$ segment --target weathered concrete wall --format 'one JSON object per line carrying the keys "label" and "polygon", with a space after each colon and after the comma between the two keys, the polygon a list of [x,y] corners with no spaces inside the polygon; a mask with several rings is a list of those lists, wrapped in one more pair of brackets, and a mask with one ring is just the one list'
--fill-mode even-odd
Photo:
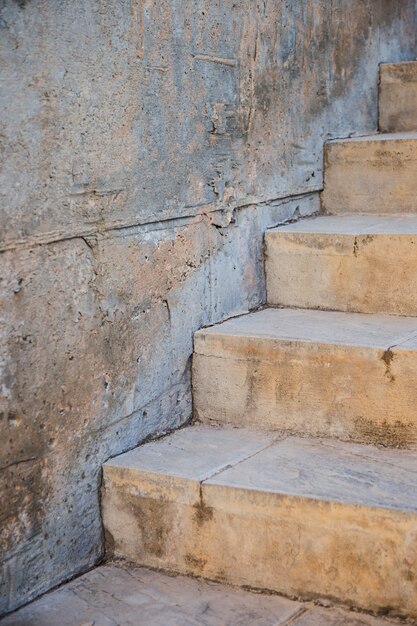
{"label": "weathered concrete wall", "polygon": [[[0,460],[0,540],[1,566],[0,611],[8,611],[98,560],[102,549],[98,488],[102,461],[140,443],[147,436],[179,426],[191,416],[190,363],[194,330],[255,306],[264,300],[262,237],[266,228],[292,216],[317,211],[322,178],[322,146],[324,137],[377,128],[377,63],[415,58],[415,0],[294,1],[164,0],[4,0],[0,3],[1,89],[1,197]],[[300,199],[278,199],[305,193]]]}

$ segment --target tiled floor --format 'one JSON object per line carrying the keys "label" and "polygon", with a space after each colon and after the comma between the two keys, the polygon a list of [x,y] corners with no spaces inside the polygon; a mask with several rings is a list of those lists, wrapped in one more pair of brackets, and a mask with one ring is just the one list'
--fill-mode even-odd
{"label": "tiled floor", "polygon": [[257,594],[218,584],[204,582],[181,576],[169,576],[143,568],[129,566],[124,564],[109,564],[100,567],[70,582],[0,621],[0,626],[387,626],[396,622],[332,608],[327,609],[289,600],[278,596]]}

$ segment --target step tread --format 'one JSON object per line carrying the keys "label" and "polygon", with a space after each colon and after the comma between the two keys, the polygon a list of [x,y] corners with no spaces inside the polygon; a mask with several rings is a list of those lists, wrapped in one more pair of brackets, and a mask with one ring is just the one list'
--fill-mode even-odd
{"label": "step tread", "polygon": [[163,438],[140,446],[108,461],[103,465],[107,468],[135,470],[149,473],[162,474],[169,474],[180,478],[201,481],[207,479],[231,464],[237,463],[270,445],[275,439],[274,435],[260,432],[241,430],[234,428],[211,428],[195,426],[179,430]]}
{"label": "step tread", "polygon": [[407,140],[412,141],[417,140],[417,132],[413,131],[403,131],[405,132],[385,133],[377,133],[369,135],[351,136],[353,137],[329,139],[327,143],[332,145],[337,144],[353,143],[374,142],[394,142]]}
{"label": "step tread", "polygon": [[330,344],[352,345],[386,350],[390,348],[414,350],[417,345],[417,318],[373,314],[351,313],[303,309],[275,308],[267,308],[260,311],[229,320],[221,324],[198,331],[195,335],[195,352],[207,354],[210,346],[210,341],[229,337],[265,340],[289,341]]}
{"label": "step tread", "polygon": [[336,440],[322,440],[291,437],[275,444],[237,465],[222,472],[213,478],[208,480],[208,484],[323,500],[370,507],[399,509],[405,511],[417,511],[417,451],[407,451],[389,450],[363,445],[340,442]]}
{"label": "step tread", "polygon": [[[290,437],[281,440],[246,429],[239,429],[204,427],[188,427],[155,442],[151,442],[106,463],[105,468],[128,468],[140,475],[151,471],[164,481],[166,477],[182,475],[211,487],[220,487],[342,503],[373,508],[395,509],[407,512],[417,512],[417,451],[393,450],[336,441]],[[195,468],[195,463],[204,454],[206,458],[214,456],[214,460],[210,466],[206,465],[202,471]],[[247,447],[251,439],[255,445]],[[219,458],[222,453],[223,461],[219,464]]]}
{"label": "step tread", "polygon": [[362,214],[355,214],[351,215],[321,216],[313,218],[299,220],[298,222],[275,227],[266,231],[266,237],[273,236],[283,233],[317,234],[330,235],[398,235],[417,235],[417,215],[391,214],[378,215]]}

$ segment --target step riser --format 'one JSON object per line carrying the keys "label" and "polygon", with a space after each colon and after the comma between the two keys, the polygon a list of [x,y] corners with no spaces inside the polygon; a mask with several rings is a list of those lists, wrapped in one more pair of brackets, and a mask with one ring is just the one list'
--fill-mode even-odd
{"label": "step riser", "polygon": [[348,235],[311,233],[307,234],[283,232],[278,231],[266,232],[267,254],[266,258],[267,298],[269,304],[305,308],[315,308],[364,313],[388,313],[394,315],[417,316],[417,236],[373,235]]}
{"label": "step riser", "polygon": [[417,211],[416,175],[417,169],[417,140],[404,138],[393,141],[381,140],[332,142],[325,145],[325,159],[324,190],[322,194],[322,208],[330,214],[347,213],[404,213]]}
{"label": "step riser", "polygon": [[389,64],[381,64],[380,71],[379,108],[379,127],[382,132],[396,132],[417,130],[417,62],[409,62],[411,63]]}
{"label": "step riser", "polygon": [[372,611],[387,609],[401,615],[417,616],[417,595],[415,591],[415,573],[417,565],[417,520],[412,515],[391,510],[373,509],[232,488],[210,484],[181,486],[176,490],[175,481],[169,486],[157,488],[147,480],[141,481],[104,468],[103,512],[108,554],[126,558],[140,564],[175,572],[195,575],[239,585],[246,585],[304,598],[330,598]]}
{"label": "step riser", "polygon": [[237,337],[224,339],[211,337],[207,345],[202,335],[197,343],[193,363],[193,386],[196,417],[206,423],[220,423],[271,429],[282,429],[290,433],[339,438],[364,443],[377,443],[389,446],[411,446],[417,444],[417,352],[401,350],[386,351],[363,347],[321,344],[291,341],[260,340]]}

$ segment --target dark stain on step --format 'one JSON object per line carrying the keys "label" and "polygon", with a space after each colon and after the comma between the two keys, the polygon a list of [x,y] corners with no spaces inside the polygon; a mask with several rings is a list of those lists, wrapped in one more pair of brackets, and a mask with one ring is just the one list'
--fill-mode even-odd
{"label": "dark stain on step", "polygon": [[394,382],[396,377],[392,374],[391,369],[391,365],[394,360],[395,356],[393,351],[389,348],[385,350],[381,358],[383,362],[384,362],[386,367],[385,371],[385,375],[389,378],[390,382]]}
{"label": "dark stain on step", "polygon": [[361,443],[376,445],[393,448],[406,448],[411,446],[416,442],[415,430],[411,423],[402,421],[398,419],[390,423],[385,420],[380,423],[376,423],[362,416],[355,419],[354,424],[355,429],[353,434],[352,439]]}
{"label": "dark stain on step", "polygon": [[133,495],[126,498],[128,510],[133,517],[137,525],[142,540],[145,553],[151,554],[161,559],[165,555],[169,532],[174,523],[173,517],[174,517],[173,511],[168,503],[144,497],[137,497]]}
{"label": "dark stain on step", "polygon": [[353,254],[356,258],[357,257],[358,251],[358,242],[357,237],[354,238],[353,250]]}
{"label": "dark stain on step", "polygon": [[359,240],[361,245],[361,246],[365,246],[373,241],[374,237],[373,235],[366,235],[361,237],[356,236],[354,237],[353,250],[353,254],[356,258],[357,257],[359,252]]}
{"label": "dark stain on step", "polygon": [[198,502],[193,505],[194,511],[195,511],[193,520],[200,526],[209,521],[213,519],[214,512],[212,507],[207,506],[204,502],[202,492],[202,487],[200,484],[200,498]]}
{"label": "dark stain on step", "polygon": [[199,558],[191,554],[186,554],[185,559],[185,561],[190,570],[191,573],[202,572],[207,562],[207,559]]}

